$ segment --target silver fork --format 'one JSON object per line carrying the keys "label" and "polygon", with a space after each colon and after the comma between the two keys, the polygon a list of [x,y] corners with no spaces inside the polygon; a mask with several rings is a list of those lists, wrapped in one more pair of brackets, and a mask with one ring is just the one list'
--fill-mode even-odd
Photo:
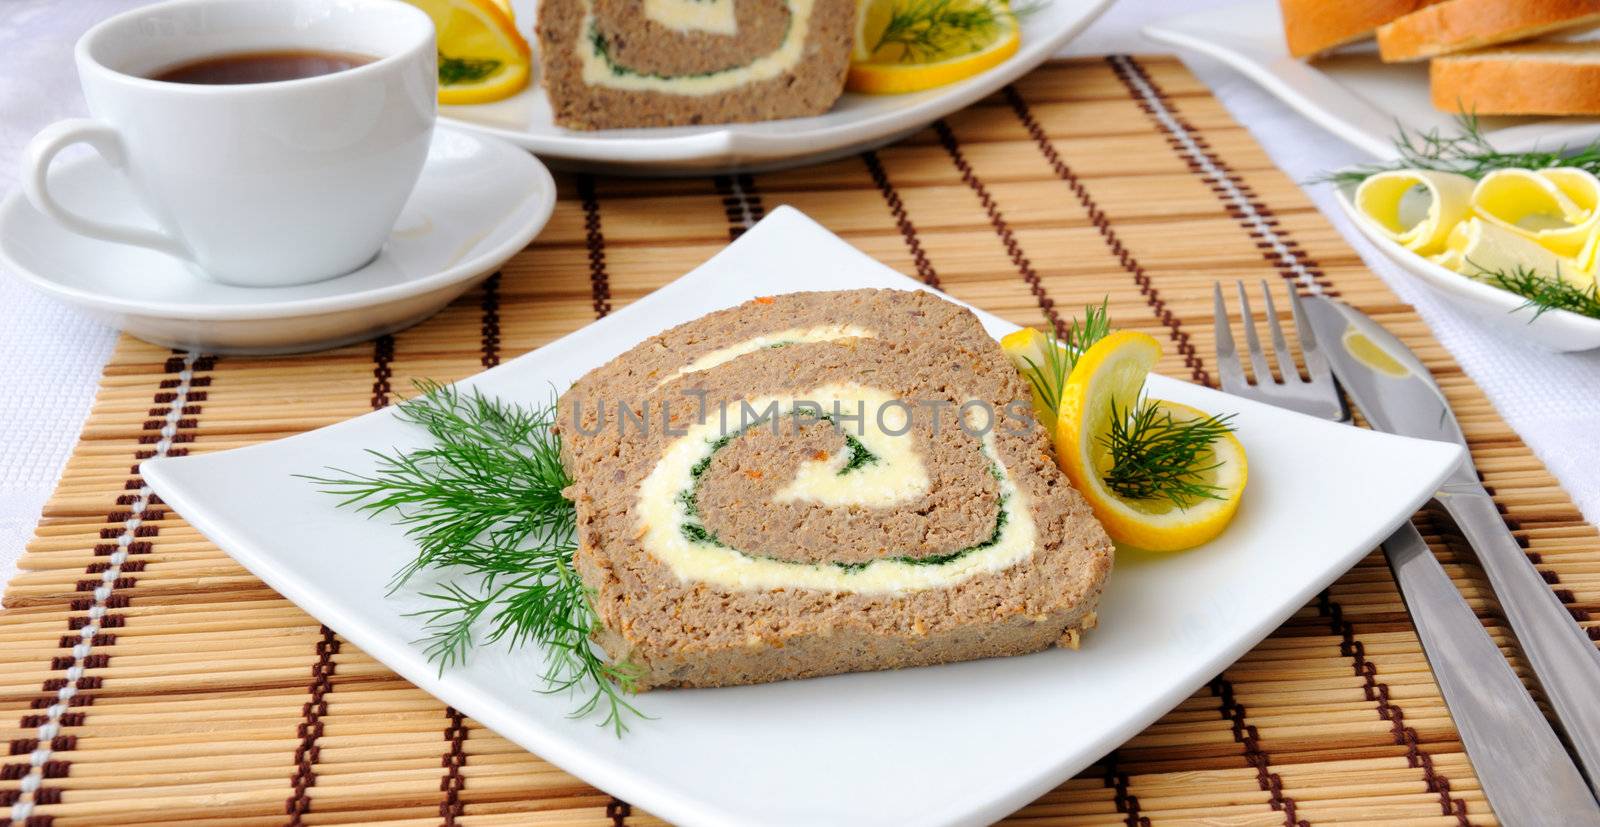
{"label": "silver fork", "polygon": [[[1413,525],[1407,521],[1382,545],[1430,664],[1485,793],[1502,824],[1600,824],[1600,808],[1549,723]],[[1224,392],[1329,420],[1349,423],[1351,416],[1294,290],[1289,290],[1289,304],[1309,379],[1301,376],[1279,322],[1270,289],[1263,280],[1261,287],[1270,337],[1281,378],[1274,378],[1257,332],[1245,286],[1237,282],[1242,327],[1255,383],[1248,382],[1232,335],[1221,283],[1213,285],[1217,368]]]}
{"label": "silver fork", "polygon": [[1261,286],[1273,348],[1282,378],[1275,381],[1258,337],[1247,292],[1242,282],[1236,282],[1248,354],[1256,381],[1253,385],[1247,381],[1232,336],[1220,282],[1214,285],[1214,309],[1218,372],[1223,389],[1229,393],[1316,417],[1338,421],[1350,421],[1350,415],[1339,393],[1329,365],[1318,345],[1297,296],[1290,292],[1290,305],[1309,379],[1302,379],[1280,326],[1271,292],[1264,281]]}

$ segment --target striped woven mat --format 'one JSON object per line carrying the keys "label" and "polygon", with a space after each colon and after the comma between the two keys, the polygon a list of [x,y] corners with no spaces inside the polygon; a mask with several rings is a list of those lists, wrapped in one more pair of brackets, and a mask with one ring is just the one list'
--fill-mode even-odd
{"label": "striped woven mat", "polygon": [[[388,404],[416,378],[459,379],[572,331],[693,268],[775,205],[790,202],[881,261],[1020,324],[1059,326],[1074,310],[1108,295],[1115,325],[1148,331],[1168,343],[1163,373],[1211,382],[1210,285],[1215,278],[1273,279],[1325,290],[1364,308],[1418,351],[1447,391],[1507,522],[1562,601],[1599,638],[1600,537],[1409,308],[1395,298],[1197,80],[1172,59],[1117,57],[1051,63],[1004,91],[897,145],[804,170],[729,178],[641,181],[562,175],[560,203],[544,236],[484,285],[428,322],[403,333],[321,354],[257,360],[173,353],[124,337],[106,369],[92,414],[0,613],[0,720],[10,752],[0,763],[0,822],[52,827],[98,824],[650,825],[659,820],[523,751],[416,689],[264,586],[148,493],[136,471],[139,459],[245,446],[321,426]],[[1147,730],[1011,818],[1026,825],[1141,824],[1199,820],[1235,825],[1358,822],[1443,825],[1494,822],[1382,559],[1371,555],[1269,638]],[[1418,525],[1501,645],[1509,640],[1479,571],[1426,516]]]}

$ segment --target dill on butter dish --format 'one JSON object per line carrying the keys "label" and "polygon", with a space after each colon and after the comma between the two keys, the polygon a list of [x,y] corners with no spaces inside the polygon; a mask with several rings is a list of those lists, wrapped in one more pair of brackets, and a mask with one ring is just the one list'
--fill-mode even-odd
{"label": "dill on butter dish", "polygon": [[1487,141],[1475,117],[1462,115],[1453,137],[1439,131],[1402,132],[1395,142],[1396,161],[1361,166],[1326,176],[1322,180],[1353,187],[1352,205],[1369,228],[1409,251],[1466,277],[1501,289],[1524,299],[1518,309],[1532,309],[1530,321],[1556,309],[1600,319],[1600,288],[1595,281],[1600,265],[1600,141],[1576,150],[1500,152]]}

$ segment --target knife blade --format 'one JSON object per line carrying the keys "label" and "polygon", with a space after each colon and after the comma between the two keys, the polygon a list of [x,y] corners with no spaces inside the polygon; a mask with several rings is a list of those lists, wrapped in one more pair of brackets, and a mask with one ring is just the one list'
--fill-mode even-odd
{"label": "knife blade", "polygon": [[1489,803],[1501,823],[1511,825],[1600,825],[1600,807],[1550,724],[1415,527],[1408,521],[1381,544],[1435,678]]}
{"label": "knife blade", "polygon": [[[1512,536],[1480,481],[1469,454],[1436,494],[1435,499],[1453,519],[1476,554],[1516,638],[1588,780],[1591,791],[1600,796],[1600,655]],[[1310,297],[1302,302],[1317,340],[1338,380],[1371,425],[1380,431],[1468,445],[1444,394],[1422,362],[1410,349],[1363,312],[1325,297]]]}

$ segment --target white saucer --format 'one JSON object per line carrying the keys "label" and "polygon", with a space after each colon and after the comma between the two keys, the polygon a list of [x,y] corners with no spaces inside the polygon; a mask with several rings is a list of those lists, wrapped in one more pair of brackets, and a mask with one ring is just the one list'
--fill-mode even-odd
{"label": "white saucer", "polygon": [[[322,282],[281,288],[234,287],[197,278],[178,260],[152,251],[90,239],[70,232],[36,211],[17,191],[0,203],[0,267],[31,285],[137,337],[160,345],[226,354],[265,354],[309,351],[337,346],[398,330],[427,318],[489,275],[528,244],[547,223],[556,202],[555,184],[545,166],[525,151],[495,138],[438,125],[424,172],[380,255],[358,271]],[[87,215],[111,222],[149,222],[125,179],[93,155],[57,163],[51,186],[65,204]]]}

